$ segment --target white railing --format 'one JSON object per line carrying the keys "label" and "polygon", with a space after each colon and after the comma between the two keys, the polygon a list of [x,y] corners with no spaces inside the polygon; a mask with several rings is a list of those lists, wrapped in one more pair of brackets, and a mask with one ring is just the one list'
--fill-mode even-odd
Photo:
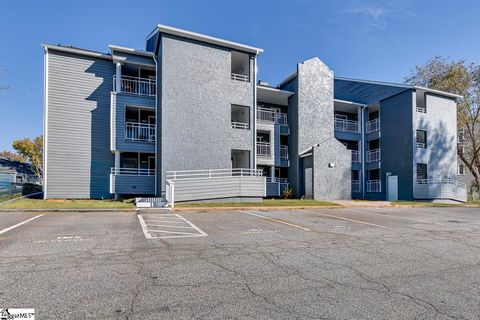
{"label": "white railing", "polygon": [[359,163],[360,161],[360,155],[358,150],[351,150],[352,156],[352,163]]}
{"label": "white railing", "polygon": [[417,184],[425,185],[426,184],[432,185],[433,184],[452,185],[462,188],[466,188],[466,184],[458,181],[454,179],[448,178],[444,178],[446,179],[419,179],[417,180]]}
{"label": "white railing", "polygon": [[338,131],[352,132],[357,133],[359,132],[359,128],[358,121],[349,120],[343,119],[339,119],[335,118],[334,121],[334,129]]}
{"label": "white railing", "polygon": [[125,137],[127,140],[138,141],[142,141],[155,142],[155,125],[151,124],[132,122],[126,122],[125,133]]}
{"label": "white railing", "polygon": [[284,160],[288,160],[289,158],[288,150],[288,146],[281,145],[280,148],[280,159]]}
{"label": "white railing", "polygon": [[234,73],[231,73],[231,79],[234,80],[246,82],[249,82],[249,76],[247,75],[238,74]]}
{"label": "white railing", "polygon": [[351,186],[353,194],[354,193],[359,193],[361,191],[360,186],[360,181],[358,180],[352,180],[352,186]]}
{"label": "white railing", "polygon": [[166,186],[165,197],[168,204],[169,204],[173,209],[175,201],[174,197],[175,193],[175,186],[174,182],[170,180],[166,180]]}
{"label": "white railing", "polygon": [[380,130],[380,118],[376,118],[378,119],[371,120],[366,123],[366,132],[368,133],[375,132]]}
{"label": "white railing", "polygon": [[285,126],[288,126],[288,120],[287,115],[286,113],[276,112],[270,109],[261,107],[257,107],[257,119],[259,122],[278,123]]}
{"label": "white railing", "polygon": [[425,143],[417,142],[416,145],[417,148],[426,148],[426,144]]}
{"label": "white railing", "polygon": [[373,150],[368,150],[366,153],[366,161],[367,163],[380,161],[380,149],[375,149]]}
{"label": "white railing", "polygon": [[271,145],[270,143],[262,142],[257,142],[257,156],[264,157],[271,157]]}
{"label": "white railing", "polygon": [[266,181],[269,183],[273,183],[288,184],[289,182],[288,183],[288,178],[269,177],[266,177]]}
{"label": "white railing", "polygon": [[112,167],[111,170],[111,174],[116,175],[139,175],[154,176],[155,174],[155,169],[134,168],[118,168]]}
{"label": "white railing", "polygon": [[368,180],[367,183],[367,192],[381,192],[381,180]]}
{"label": "white railing", "polygon": [[171,171],[167,171],[167,179],[176,180],[196,179],[213,178],[225,177],[238,176],[263,176],[263,170],[259,169],[239,168],[234,168],[230,169],[220,169],[198,170],[187,170]]}
{"label": "white railing", "polygon": [[113,90],[117,92],[127,93],[132,94],[148,96],[156,96],[156,81],[152,79],[126,76],[121,76],[120,81],[120,88],[116,88],[116,75],[114,75],[113,80]]}
{"label": "white railing", "polygon": [[422,113],[426,113],[426,107],[418,106],[417,105],[416,110],[417,112]]}
{"label": "white railing", "polygon": [[240,129],[249,130],[250,128],[249,123],[237,122],[233,121],[231,122],[232,128],[236,129]]}

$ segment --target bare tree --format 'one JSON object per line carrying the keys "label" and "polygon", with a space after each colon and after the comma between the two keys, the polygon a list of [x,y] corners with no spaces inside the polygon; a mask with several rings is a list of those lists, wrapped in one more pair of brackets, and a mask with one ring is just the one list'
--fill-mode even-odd
{"label": "bare tree", "polygon": [[411,72],[409,76],[405,78],[405,82],[409,84],[422,86],[457,94],[463,97],[458,101],[457,114],[458,128],[464,131],[463,138],[458,149],[458,156],[464,163],[475,179],[471,189],[478,192],[480,187],[480,82],[480,65],[472,63],[467,63],[466,60],[451,61],[436,55],[435,57],[430,59],[423,65],[416,66]]}

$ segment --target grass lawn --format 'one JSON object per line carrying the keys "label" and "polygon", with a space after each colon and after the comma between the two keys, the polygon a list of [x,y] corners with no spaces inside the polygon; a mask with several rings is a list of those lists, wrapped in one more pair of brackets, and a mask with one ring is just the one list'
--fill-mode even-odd
{"label": "grass lawn", "polygon": [[21,193],[16,193],[14,194],[10,194],[0,195],[0,203],[14,198],[21,197]]}
{"label": "grass lawn", "polygon": [[286,200],[282,199],[267,199],[260,202],[203,202],[185,203],[181,203],[175,204],[175,207],[184,208],[195,207],[278,207],[301,206],[339,206],[338,204],[331,202],[311,200],[290,199]]}
{"label": "grass lawn", "polygon": [[29,199],[21,199],[2,205],[0,203],[0,209],[112,209],[131,208],[135,208],[134,203],[129,203],[125,201],[103,200],[57,200],[51,199],[47,200]]}

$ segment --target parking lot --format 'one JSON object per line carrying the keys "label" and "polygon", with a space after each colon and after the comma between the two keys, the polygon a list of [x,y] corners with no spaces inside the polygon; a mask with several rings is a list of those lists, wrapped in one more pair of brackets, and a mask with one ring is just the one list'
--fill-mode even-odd
{"label": "parking lot", "polygon": [[0,212],[0,307],[35,308],[37,319],[373,319],[445,319],[449,318],[476,319],[480,318],[480,210],[476,208],[359,208],[262,211],[252,210],[225,212],[170,212],[164,214],[124,212],[46,213],[20,212]]}

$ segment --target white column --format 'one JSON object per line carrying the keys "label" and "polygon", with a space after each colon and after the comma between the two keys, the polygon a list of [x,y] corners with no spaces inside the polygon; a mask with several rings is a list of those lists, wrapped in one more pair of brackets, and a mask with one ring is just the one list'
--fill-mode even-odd
{"label": "white column", "polygon": [[272,165],[270,168],[270,175],[273,180],[272,181],[273,183],[275,176],[275,166]]}
{"label": "white column", "polygon": [[122,70],[122,66],[121,62],[117,62],[116,65],[116,79],[115,86],[116,92],[120,92],[121,90],[121,82]]}
{"label": "white column", "polygon": [[120,170],[120,151],[115,151],[115,172],[117,175],[119,168]]}

